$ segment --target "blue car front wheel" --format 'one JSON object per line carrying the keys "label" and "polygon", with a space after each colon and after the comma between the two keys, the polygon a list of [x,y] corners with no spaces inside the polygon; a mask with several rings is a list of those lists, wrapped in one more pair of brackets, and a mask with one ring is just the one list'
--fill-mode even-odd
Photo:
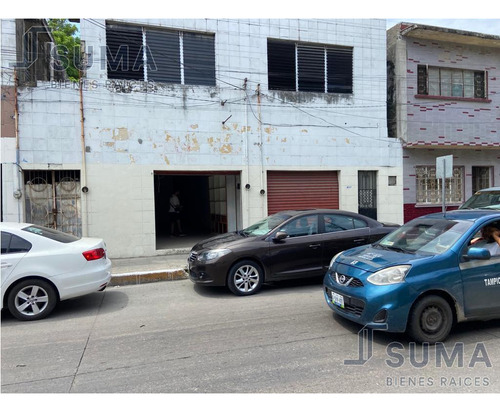
{"label": "blue car front wheel", "polygon": [[449,304],[443,297],[432,295],[423,297],[423,298],[416,302],[410,314],[408,329],[408,333],[416,342],[421,343],[426,342],[431,343],[435,343],[444,341],[448,335],[453,325],[453,314]]}

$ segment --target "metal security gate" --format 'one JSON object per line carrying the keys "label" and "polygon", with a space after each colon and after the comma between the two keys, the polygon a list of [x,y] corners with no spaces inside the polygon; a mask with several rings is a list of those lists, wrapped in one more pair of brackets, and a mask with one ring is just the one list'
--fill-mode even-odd
{"label": "metal security gate", "polygon": [[38,170],[32,170],[28,171],[24,171],[25,193],[25,204],[26,222],[56,229],[82,237],[80,185],[80,171],[76,170],[60,170],[56,171]]}
{"label": "metal security gate", "polygon": [[377,171],[358,171],[358,213],[373,219],[377,219]]}
{"label": "metal security gate", "polygon": [[325,172],[321,171],[305,172],[269,171],[267,177],[268,209],[268,215],[284,210],[318,208],[338,209],[339,205],[339,195],[338,176],[336,171],[331,171]]}

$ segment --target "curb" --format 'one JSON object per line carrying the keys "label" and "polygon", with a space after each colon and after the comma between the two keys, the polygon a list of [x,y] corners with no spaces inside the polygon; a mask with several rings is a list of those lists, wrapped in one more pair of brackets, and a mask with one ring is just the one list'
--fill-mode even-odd
{"label": "curb", "polygon": [[169,281],[185,279],[189,279],[187,272],[183,269],[174,269],[172,270],[163,270],[143,272],[124,273],[118,274],[113,274],[110,282],[108,286],[115,286],[134,285],[157,282],[164,281]]}

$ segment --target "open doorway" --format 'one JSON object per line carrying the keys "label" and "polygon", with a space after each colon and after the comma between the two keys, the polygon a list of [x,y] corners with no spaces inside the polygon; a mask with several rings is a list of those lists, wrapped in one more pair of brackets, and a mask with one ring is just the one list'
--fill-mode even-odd
{"label": "open doorway", "polygon": [[[155,209],[156,249],[184,248],[193,246],[196,242],[216,234],[224,233],[239,229],[240,211],[239,173],[229,172],[207,173],[179,172],[174,173],[170,172],[156,171],[154,175]],[[177,231],[171,232],[171,223],[169,214],[170,204],[170,198],[174,191],[178,191],[182,208],[180,216],[182,231],[186,236],[181,237],[177,236]]]}

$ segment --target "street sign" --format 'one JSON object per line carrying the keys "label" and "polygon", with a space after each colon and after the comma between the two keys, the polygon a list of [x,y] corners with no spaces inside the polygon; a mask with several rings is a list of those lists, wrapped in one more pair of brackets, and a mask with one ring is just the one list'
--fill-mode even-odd
{"label": "street sign", "polygon": [[446,202],[445,195],[446,183],[445,178],[453,178],[453,158],[452,154],[447,156],[436,157],[436,178],[441,179],[442,199],[442,212],[446,214]]}
{"label": "street sign", "polygon": [[449,178],[453,177],[453,155],[450,155],[446,156],[436,157],[436,178],[440,179],[443,178]]}

